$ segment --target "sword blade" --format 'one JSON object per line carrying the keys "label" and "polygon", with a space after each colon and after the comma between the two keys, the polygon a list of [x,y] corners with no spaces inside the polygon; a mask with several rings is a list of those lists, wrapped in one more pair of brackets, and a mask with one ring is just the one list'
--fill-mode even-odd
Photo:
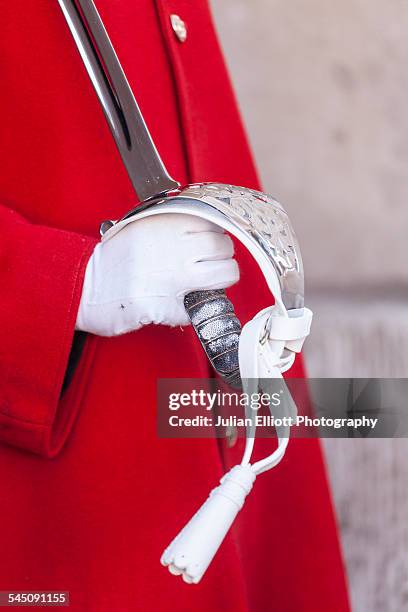
{"label": "sword blade", "polygon": [[135,191],[141,201],[179,187],[179,183],[170,177],[156,148],[118,58],[93,1],[89,0],[58,0],[63,13],[94,88]]}

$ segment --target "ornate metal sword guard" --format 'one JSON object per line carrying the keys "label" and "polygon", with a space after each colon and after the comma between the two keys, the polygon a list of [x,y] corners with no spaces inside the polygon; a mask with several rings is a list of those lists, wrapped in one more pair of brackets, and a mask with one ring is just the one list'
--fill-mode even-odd
{"label": "ornate metal sword guard", "polygon": [[[249,189],[216,183],[191,184],[184,188],[175,190],[140,205],[129,212],[117,223],[104,223],[101,229],[104,240],[108,239],[128,223],[151,215],[175,213],[182,213],[204,217],[232,234],[244,244],[258,263],[272,292],[276,276],[279,280],[284,305],[288,310],[303,308],[304,304],[303,269],[299,246],[288,216],[281,204],[266,194]],[[185,305],[193,325],[207,355],[216,371],[232,386],[240,388],[238,356],[239,337],[241,325],[234,312],[234,308],[222,290],[192,292],[185,297]],[[249,291],[256,291],[256,287],[251,287]]]}

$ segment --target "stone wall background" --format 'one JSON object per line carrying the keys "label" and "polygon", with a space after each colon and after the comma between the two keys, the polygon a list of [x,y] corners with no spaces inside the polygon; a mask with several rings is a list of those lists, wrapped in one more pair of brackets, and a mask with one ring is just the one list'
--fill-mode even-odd
{"label": "stone wall background", "polygon": [[[265,189],[284,203],[290,214],[301,242],[307,277],[307,301],[315,312],[314,328],[305,350],[310,376],[408,377],[408,39],[408,4],[403,0],[290,0],[212,0],[214,16]],[[349,577],[354,612],[400,612],[408,607],[408,441],[402,440],[325,440],[325,447]]]}
{"label": "stone wall background", "polygon": [[408,46],[406,35],[408,24],[408,7],[405,0],[307,0],[213,0],[214,13],[265,188],[284,201],[294,218],[302,244],[309,286],[357,287],[384,284],[393,287],[397,284],[408,285],[406,235],[408,227],[407,184],[408,148]]}

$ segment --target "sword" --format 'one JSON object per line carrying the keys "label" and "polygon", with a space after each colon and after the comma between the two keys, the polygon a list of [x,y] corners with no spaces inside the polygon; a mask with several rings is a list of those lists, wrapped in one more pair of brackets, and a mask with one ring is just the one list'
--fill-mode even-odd
{"label": "sword", "polygon": [[[304,280],[302,260],[298,243],[290,220],[284,208],[271,196],[246,188],[215,183],[201,183],[181,187],[168,174],[150,136],[134,97],[92,0],[58,0],[92,82],[137,195],[144,202],[131,210],[118,222],[106,222],[101,228],[102,240],[109,240],[128,224],[152,215],[179,213],[195,215],[207,219],[235,236],[249,251],[257,263],[275,300],[275,304],[259,313],[242,328],[224,291],[197,291],[185,296],[185,305],[193,326],[214,368],[230,384],[243,389],[247,396],[264,389],[270,379],[280,378],[291,366],[310,330],[312,312],[304,306]],[[251,463],[256,429],[251,403],[246,405],[245,410],[250,424],[246,426],[246,442],[241,464],[234,467],[222,479],[220,484],[163,553],[162,562],[173,574],[181,575],[187,583],[196,583],[200,581],[250,490],[257,475],[277,465],[284,455],[289,439],[289,427],[277,428],[278,446],[270,456]],[[273,417],[273,408],[271,403],[269,407]]]}
{"label": "sword", "polygon": [[[93,0],[58,0],[63,13],[95,91],[133,187],[140,202],[144,202],[172,192],[181,186],[168,173],[153,141],[119,60]],[[187,313],[209,359],[216,371],[229,383],[239,387],[238,344],[241,325],[234,312],[234,308],[223,290],[192,292],[186,296],[184,301]],[[208,326],[204,329],[203,324],[217,318],[219,324],[210,326],[212,331],[208,333]],[[106,232],[113,223],[105,222],[101,224],[101,233]]]}

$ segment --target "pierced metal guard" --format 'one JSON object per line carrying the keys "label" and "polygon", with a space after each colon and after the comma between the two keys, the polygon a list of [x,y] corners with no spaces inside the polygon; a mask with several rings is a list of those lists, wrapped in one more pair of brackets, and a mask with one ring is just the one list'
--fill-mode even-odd
{"label": "pierced metal guard", "polygon": [[[191,185],[134,208],[121,220],[106,230],[103,239],[108,239],[128,223],[148,216],[160,214],[183,213],[205,218],[231,233],[245,245],[258,263],[272,293],[276,293],[276,282],[280,286],[283,304],[287,310],[304,308],[304,285],[302,261],[297,240],[289,218],[283,207],[270,196],[258,191],[222,184],[204,183]],[[193,292],[185,297],[185,306],[198,337],[213,367],[227,383],[236,388],[241,386],[238,358],[238,350],[241,325],[234,312],[234,308],[223,290]]]}

